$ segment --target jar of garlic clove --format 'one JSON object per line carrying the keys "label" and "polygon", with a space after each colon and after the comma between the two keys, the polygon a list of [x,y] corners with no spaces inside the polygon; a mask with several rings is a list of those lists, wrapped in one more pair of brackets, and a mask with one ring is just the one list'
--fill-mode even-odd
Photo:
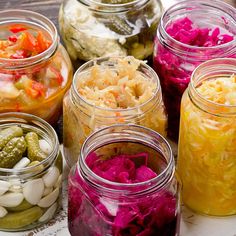
{"label": "jar of garlic clove", "polygon": [[35,116],[23,113],[4,113],[0,115],[0,230],[7,231],[17,231],[29,229],[44,223],[51,219],[55,214],[59,208],[60,204],[60,197],[62,177],[62,158],[59,151],[59,144],[57,136],[53,128],[45,121]]}

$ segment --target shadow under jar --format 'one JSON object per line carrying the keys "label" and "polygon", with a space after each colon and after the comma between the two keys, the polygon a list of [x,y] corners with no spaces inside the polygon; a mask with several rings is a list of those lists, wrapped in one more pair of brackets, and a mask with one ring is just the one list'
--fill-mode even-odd
{"label": "shadow under jar", "polygon": [[181,114],[179,144],[177,167],[183,186],[182,196],[184,204],[199,213],[218,216],[223,216],[236,214],[236,163],[235,159],[236,155],[236,59],[214,59],[201,64],[193,73],[188,89],[184,93],[181,104]]}
{"label": "shadow under jar", "polygon": [[153,62],[155,70],[159,76],[163,92],[163,96],[168,116],[168,136],[172,139],[178,141],[179,130],[180,108],[181,98],[183,93],[187,87],[193,70],[201,63],[210,59],[219,58],[227,58],[236,57],[236,19],[235,8],[221,1],[214,0],[206,0],[194,1],[188,0],[176,4],[168,9],[162,17],[158,29],[154,49],[154,58]]}
{"label": "shadow under jar", "polygon": [[0,230],[5,231],[21,231],[30,229],[45,223],[54,217],[61,205],[62,162],[62,157],[59,151],[59,144],[57,136],[53,128],[45,121],[35,116],[23,113],[2,113],[0,116]]}
{"label": "shadow under jar", "polygon": [[93,60],[86,63],[78,69],[74,76],[72,87],[64,98],[63,109],[63,149],[66,160],[70,167],[77,162],[81,146],[90,133],[99,128],[118,123],[132,123],[144,126],[152,129],[166,136],[166,123],[167,119],[162,99],[162,95],[158,77],[151,67],[150,67],[143,62],[132,57],[107,57]]}
{"label": "shadow under jar", "polygon": [[35,12],[20,10],[9,10],[0,12],[0,104],[0,113],[5,112],[20,112],[31,113],[44,119],[52,125],[55,125],[62,111],[62,100],[65,93],[71,85],[72,77],[72,66],[68,54],[59,42],[58,34],[55,26],[49,19]]}
{"label": "shadow under jar", "polygon": [[175,177],[175,166],[171,148],[165,139],[157,133],[149,129],[140,126],[132,125],[114,125],[100,130],[92,134],[85,142],[81,150],[79,161],[71,170],[69,175],[68,200],[68,222],[69,230],[72,236],[102,236],[106,235],[117,236],[134,236],[138,235],[155,236],[175,236],[179,235],[179,217],[180,213],[179,198],[179,185]]}
{"label": "shadow under jar", "polygon": [[98,57],[111,56],[124,56],[131,55],[139,59],[147,59],[153,54],[153,42],[158,23],[162,13],[162,6],[160,0],[77,0],[65,0],[61,7],[59,15],[59,23],[61,35],[72,60],[78,59],[83,61],[87,61]]}

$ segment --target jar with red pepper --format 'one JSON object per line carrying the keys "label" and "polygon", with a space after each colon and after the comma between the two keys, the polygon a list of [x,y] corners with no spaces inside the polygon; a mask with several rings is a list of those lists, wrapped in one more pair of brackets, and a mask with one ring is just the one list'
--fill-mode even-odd
{"label": "jar with red pepper", "polygon": [[72,82],[72,68],[71,63],[66,51],[59,42],[58,35],[55,25],[48,19],[40,14],[29,11],[19,10],[0,11],[0,102],[0,112],[19,111],[34,114],[44,119],[52,124],[56,123],[61,113],[62,98]]}

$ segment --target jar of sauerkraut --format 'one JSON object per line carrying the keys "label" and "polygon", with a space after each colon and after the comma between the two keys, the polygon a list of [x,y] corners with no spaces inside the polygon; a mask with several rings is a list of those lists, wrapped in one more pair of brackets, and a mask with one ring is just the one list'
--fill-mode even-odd
{"label": "jar of sauerkraut", "polygon": [[236,57],[236,19],[235,8],[221,1],[213,0],[186,0],[178,3],[169,8],[164,14],[161,19],[155,40],[154,55],[154,68],[159,76],[163,91],[164,102],[167,110],[168,118],[168,135],[172,140],[178,141],[179,130],[180,108],[181,99],[182,95],[189,83],[191,74],[198,65],[206,60],[225,57],[226,58]]}
{"label": "jar of sauerkraut", "polygon": [[56,132],[48,123],[41,119],[32,115],[23,113],[10,113],[0,113],[0,231],[21,231],[30,229],[46,223],[53,218],[60,208],[61,204],[62,170],[62,157],[59,150],[59,144]]}
{"label": "jar of sauerkraut", "polygon": [[177,167],[183,184],[183,200],[185,205],[197,212],[210,215],[222,216],[236,214],[236,149],[236,59],[215,59],[202,64],[194,71],[188,88],[183,95],[181,106],[181,117],[179,142],[178,163]]}
{"label": "jar of sauerkraut", "polygon": [[20,10],[9,10],[0,12],[0,105],[0,113],[5,112],[22,112],[34,114],[44,119],[54,126],[62,113],[62,100],[64,95],[71,85],[72,79],[72,66],[68,54],[59,42],[58,34],[55,25],[47,18],[35,12]]}
{"label": "jar of sauerkraut", "polygon": [[62,37],[70,56],[74,60],[78,59],[85,61],[99,57],[108,56],[124,56],[131,55],[139,59],[145,59],[152,55],[153,51],[153,41],[158,23],[162,12],[161,0],[65,0],[61,7],[59,14],[59,24]]}
{"label": "jar of sauerkraut", "polygon": [[167,119],[162,99],[162,95],[158,77],[151,67],[150,67],[143,62],[132,57],[107,57],[93,60],[86,63],[78,69],[74,76],[72,86],[70,90],[64,98],[63,113],[63,125],[64,153],[70,167],[77,161],[81,146],[89,134],[100,127],[111,125],[117,123],[133,123],[142,125],[150,128],[166,136],[166,123]]}
{"label": "jar of sauerkraut", "polygon": [[86,235],[95,236],[102,236],[106,235],[117,236],[135,236],[140,235],[151,236],[155,235],[168,236],[175,236],[179,235],[179,217],[180,213],[179,196],[179,184],[175,176],[175,167],[174,160],[170,146],[162,136],[150,129],[134,125],[114,125],[97,131],[87,138],[81,150],[79,162],[71,169],[69,177],[68,198],[68,227],[72,236],[82,236]]}

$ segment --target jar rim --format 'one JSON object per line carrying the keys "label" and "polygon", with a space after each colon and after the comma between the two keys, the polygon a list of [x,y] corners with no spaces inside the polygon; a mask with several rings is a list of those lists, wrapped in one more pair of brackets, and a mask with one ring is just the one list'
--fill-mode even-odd
{"label": "jar rim", "polygon": [[[170,35],[167,33],[166,29],[166,25],[164,25],[164,19],[170,14],[184,7],[188,7],[189,5],[189,10],[194,10],[193,6],[195,5],[200,6],[205,6],[213,8],[217,8],[218,10],[223,11],[226,9],[231,12],[234,13],[235,11],[234,7],[220,0],[200,0],[196,2],[195,0],[185,0],[177,3],[169,7],[161,17],[159,27],[164,36],[165,37],[178,46],[182,47],[183,49],[178,48],[180,49],[176,50],[181,52],[187,49],[198,50],[217,50],[221,49],[226,48],[231,45],[236,45],[236,39],[235,35],[233,40],[223,44],[219,45],[206,47],[207,46],[202,46],[202,47],[190,45],[181,42],[175,39]],[[230,16],[230,17],[234,19],[235,24],[236,26],[236,18],[233,17],[235,16],[228,13],[226,14]]]}
{"label": "jar rim", "polygon": [[[133,0],[129,2],[125,3],[120,3],[116,4],[112,3],[102,3],[101,1],[93,0],[79,0],[86,5],[91,7],[92,9],[92,10],[100,12],[121,12],[129,10],[129,9],[134,7],[138,5],[143,5],[151,0]],[[93,6],[92,8],[91,6],[91,2]]]}
{"label": "jar rim", "polygon": [[109,57],[100,57],[89,61],[80,66],[73,76],[72,87],[73,94],[75,95],[76,101],[80,100],[87,105],[92,108],[93,108],[97,109],[101,111],[116,112],[128,112],[136,110],[136,109],[144,107],[144,106],[152,101],[161,91],[160,81],[158,76],[156,72],[149,66],[144,62],[140,60],[140,66],[143,66],[151,74],[151,78],[156,80],[155,81],[157,86],[154,93],[153,94],[148,100],[143,103],[136,106],[123,109],[121,108],[111,109],[113,108],[107,108],[95,105],[89,102],[87,99],[80,95],[77,88],[77,82],[79,79],[79,74],[85,71],[87,67],[91,68],[93,66],[97,64],[97,62],[106,62],[104,61],[114,62],[118,59],[127,58],[124,56],[117,56],[111,57],[107,56]]}
{"label": "jar rim", "polygon": [[[170,145],[167,141],[162,135],[155,131],[149,128],[138,125],[132,124],[116,124],[98,130],[89,135],[83,144],[80,152],[80,156],[77,163],[77,168],[87,176],[86,178],[92,177],[94,179],[99,181],[98,186],[98,188],[107,191],[111,190],[116,192],[120,192],[125,191],[121,188],[130,188],[131,191],[135,187],[144,187],[150,186],[150,188],[154,187],[162,188],[167,185],[174,175],[175,171],[175,166],[173,154]],[[98,135],[102,132],[108,132],[113,129],[122,129],[122,131],[131,131],[133,128],[137,133],[142,134],[142,132],[147,132],[150,137],[161,140],[168,152],[169,156],[169,160],[166,159],[167,163],[166,167],[155,177],[149,180],[141,182],[135,183],[124,183],[114,182],[101,177],[94,173],[89,167],[86,162],[86,157],[84,154],[86,151],[86,146],[89,144],[90,140]],[[95,146],[88,154],[92,151],[96,150],[99,146]],[[143,191],[144,190],[135,190],[135,194]],[[109,144],[115,143],[110,140]],[[131,139],[134,141],[138,141],[138,139]],[[152,182],[157,183],[152,185],[151,184]],[[144,192],[149,190],[145,188]],[[147,138],[147,135],[144,137]],[[116,187],[120,187],[119,189]]]}
{"label": "jar rim", "polygon": [[[55,159],[56,158],[59,151],[59,143],[56,132],[55,131],[51,125],[41,118],[31,114],[20,112],[8,112],[4,113],[0,113],[0,127],[10,121],[14,121],[14,125],[27,124],[29,121],[33,123],[40,124],[43,128],[47,129],[48,134],[52,136],[53,136],[54,141],[53,145],[53,149],[51,153],[44,160],[33,166],[16,169],[10,168],[0,168],[0,173],[6,173],[7,177],[18,176],[30,175],[31,176],[39,174],[40,172],[45,170]],[[35,168],[36,169],[42,165],[45,165],[45,167],[42,171],[35,172]],[[33,124],[28,125],[32,127],[33,127]]]}
{"label": "jar rim", "polygon": [[[201,79],[214,72],[214,73],[218,72],[219,74],[224,71],[228,71],[230,76],[231,75],[236,75],[236,58],[219,58],[215,59],[212,59],[200,64],[200,65],[196,67],[191,76],[189,86],[188,93],[190,98],[194,103],[196,105],[203,110],[206,111],[205,107],[207,107],[209,112],[214,115],[227,115],[231,116],[231,115],[235,116],[236,110],[236,104],[234,105],[229,105],[217,103],[207,99],[198,91],[197,90],[197,85],[202,81]],[[197,75],[202,73],[201,71],[206,72],[200,76]],[[231,70],[233,72],[229,72]],[[214,67],[217,66],[217,68]]]}
{"label": "jar rim", "polygon": [[39,13],[33,11],[27,10],[12,9],[10,10],[6,10],[0,11],[0,25],[3,24],[8,24],[13,22],[16,23],[22,23],[22,22],[27,24],[32,25],[43,28],[44,29],[49,33],[52,40],[52,44],[44,51],[34,56],[27,58],[22,59],[18,59],[0,58],[0,66],[5,66],[3,67],[9,69],[13,68],[16,69],[21,68],[27,66],[31,66],[51,57],[55,52],[58,46],[58,33],[56,27],[52,21],[50,19],[43,15]]}

